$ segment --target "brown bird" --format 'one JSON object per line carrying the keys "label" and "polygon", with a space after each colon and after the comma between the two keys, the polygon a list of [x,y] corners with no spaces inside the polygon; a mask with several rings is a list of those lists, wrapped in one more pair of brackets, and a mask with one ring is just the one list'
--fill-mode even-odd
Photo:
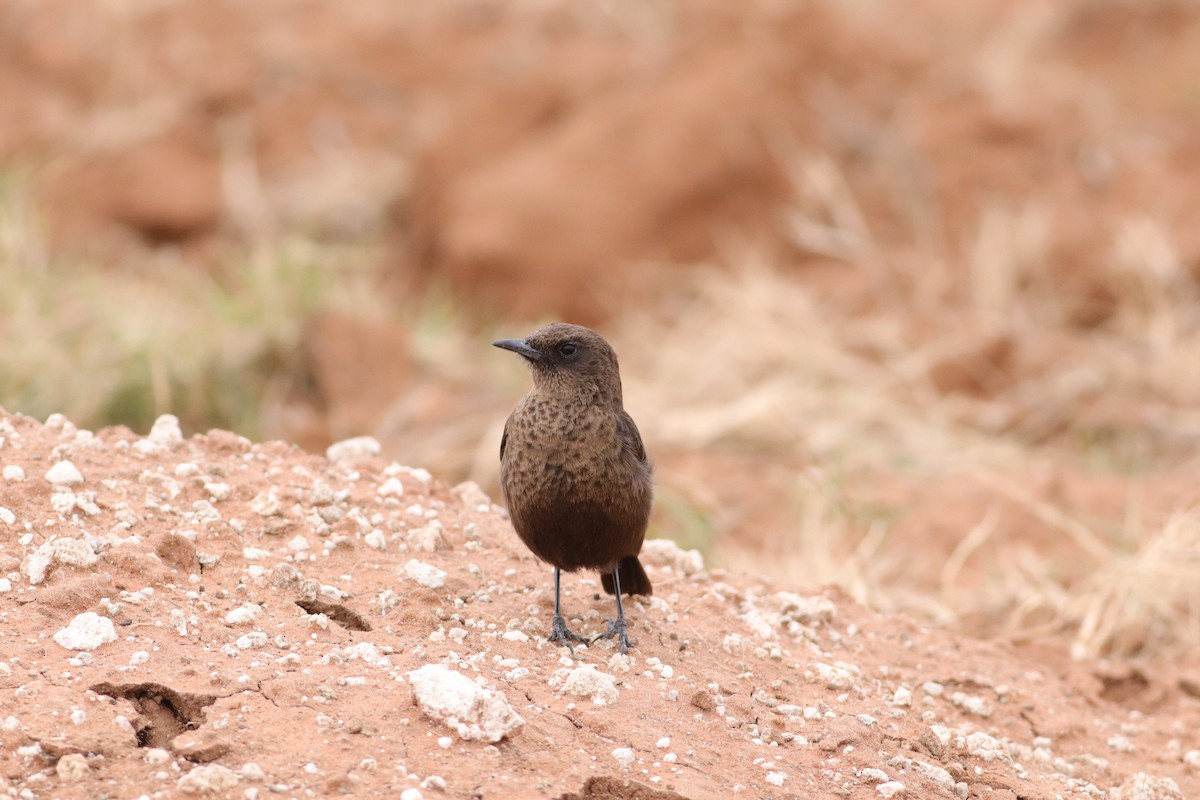
{"label": "brown bird", "polygon": [[[523,339],[499,340],[493,345],[522,355],[532,370],[533,388],[518,404],[506,422],[500,448],[501,486],[515,530],[525,545],[539,558],[555,567],[555,610],[549,640],[566,644],[616,637],[622,654],[630,644],[620,595],[652,595],[652,586],[639,560],[652,502],[652,473],[637,426],[624,409],[618,363],[614,350],[600,335],[585,327],[553,322]],[[606,632],[590,640],[567,629],[560,605],[561,570],[572,572],[582,569],[598,569],[605,592],[616,596],[617,614]]]}

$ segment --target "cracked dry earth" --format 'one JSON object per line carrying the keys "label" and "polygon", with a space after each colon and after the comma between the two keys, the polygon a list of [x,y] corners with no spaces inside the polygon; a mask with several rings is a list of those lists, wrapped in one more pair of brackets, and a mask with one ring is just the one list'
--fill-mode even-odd
{"label": "cracked dry earth", "polygon": [[[871,613],[834,589],[786,587],[704,568],[698,556],[661,541],[648,542],[644,558],[658,594],[627,605],[637,648],[621,657],[606,643],[569,652],[544,641],[553,602],[550,571],[522,549],[500,509],[471,484],[447,488],[422,471],[381,460],[369,439],[340,443],[324,459],[281,443],[256,444],[221,430],[184,440],[173,417],[163,417],[146,439],[119,428],[91,434],[56,416],[44,423],[0,412],[0,796],[28,798],[267,797],[640,798],[1175,798],[1200,796],[1200,686],[1193,657],[1157,673],[1103,664],[1053,666],[1007,645],[963,639],[904,618]],[[613,607],[593,574],[565,579],[565,604],[576,629],[596,633]]]}

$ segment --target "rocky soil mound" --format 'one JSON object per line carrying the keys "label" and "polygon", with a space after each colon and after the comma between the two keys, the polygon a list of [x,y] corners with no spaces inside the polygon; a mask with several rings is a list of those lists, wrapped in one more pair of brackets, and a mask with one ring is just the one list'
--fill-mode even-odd
{"label": "rocky soil mound", "polygon": [[[257,444],[222,430],[184,439],[174,418],[162,417],[146,439],[119,428],[92,434],[57,416],[46,421],[0,413],[0,795],[23,798],[336,796],[422,798],[952,798],[1180,798],[1200,793],[1200,676],[1098,664],[1053,665],[1007,645],[962,639],[903,618],[872,614],[835,589],[787,586],[706,569],[698,556],[666,541],[648,541],[644,558],[658,593],[627,605],[636,647],[623,657],[607,643],[571,652],[544,642],[553,600],[550,572],[522,548],[501,510],[473,484],[445,487],[423,470],[385,462],[370,439],[340,443],[324,459],[279,442]],[[566,579],[563,598],[575,629],[597,633],[614,608],[591,574]]]}

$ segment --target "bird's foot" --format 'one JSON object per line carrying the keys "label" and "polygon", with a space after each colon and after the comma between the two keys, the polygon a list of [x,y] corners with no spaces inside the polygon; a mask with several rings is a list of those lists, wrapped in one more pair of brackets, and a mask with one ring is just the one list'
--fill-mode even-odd
{"label": "bird's foot", "polygon": [[548,637],[548,641],[553,642],[561,642],[567,646],[570,651],[574,654],[573,643],[581,643],[590,644],[590,640],[586,637],[577,634],[567,628],[565,618],[561,615],[554,615],[552,623],[552,631]]}
{"label": "bird's foot", "polygon": [[627,635],[627,625],[626,621],[622,616],[614,620],[612,619],[608,620],[609,626],[607,631],[594,637],[591,641],[593,642],[603,639],[617,638],[618,652],[624,654],[631,645]]}

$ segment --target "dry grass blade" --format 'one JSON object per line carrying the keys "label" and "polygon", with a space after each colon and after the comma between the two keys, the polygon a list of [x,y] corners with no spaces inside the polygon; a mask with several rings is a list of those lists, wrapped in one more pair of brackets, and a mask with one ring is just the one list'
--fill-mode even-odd
{"label": "dry grass blade", "polygon": [[1064,611],[1064,621],[1076,629],[1071,646],[1072,655],[1079,658],[1110,654],[1126,656],[1146,651],[1195,646],[1200,642],[1200,597],[1195,590],[1200,584],[1200,508],[1192,508],[1175,513],[1159,534],[1134,553],[1113,557],[1083,582]]}
{"label": "dry grass blade", "polygon": [[974,478],[1024,507],[1047,525],[1066,534],[1086,553],[1099,562],[1108,562],[1113,556],[1113,549],[1110,545],[1084,525],[1050,504],[1036,497],[1030,492],[1018,485],[997,475],[991,474],[977,473]]}

